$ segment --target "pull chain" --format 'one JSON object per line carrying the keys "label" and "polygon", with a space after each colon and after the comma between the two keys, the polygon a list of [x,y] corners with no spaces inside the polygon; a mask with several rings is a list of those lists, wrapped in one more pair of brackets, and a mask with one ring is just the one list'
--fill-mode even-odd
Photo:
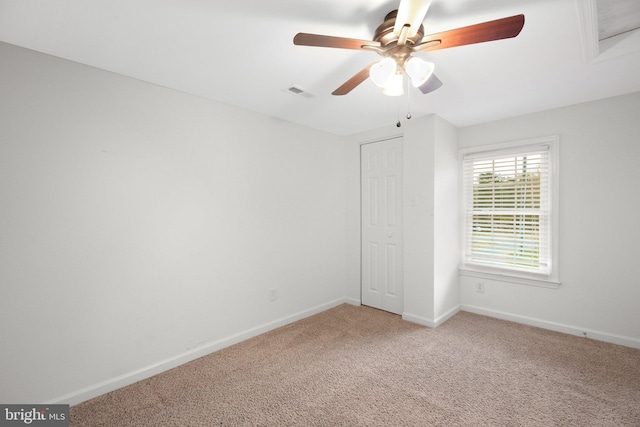
{"label": "pull chain", "polygon": [[[406,94],[407,92],[407,110],[406,119],[408,120],[412,118],[411,111],[410,113],[411,101],[411,94],[410,96],[411,91],[410,90],[409,79],[406,79],[407,85]],[[396,127],[401,127],[400,114],[400,106],[401,102],[400,100],[401,96],[398,96],[397,109],[397,120]]]}
{"label": "pull chain", "polygon": [[411,97],[410,93],[412,92],[410,90],[409,79],[407,79],[407,112],[406,117],[408,120],[412,118],[412,116],[410,112]]}

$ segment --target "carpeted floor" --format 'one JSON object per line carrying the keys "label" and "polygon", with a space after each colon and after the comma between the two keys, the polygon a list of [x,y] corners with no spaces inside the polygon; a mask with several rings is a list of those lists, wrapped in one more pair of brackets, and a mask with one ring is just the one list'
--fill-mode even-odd
{"label": "carpeted floor", "polygon": [[640,426],[640,350],[604,343],[468,313],[460,312],[438,328],[432,329],[403,321],[399,316],[366,307],[343,305],[236,345],[148,379],[75,406],[71,408],[71,426],[463,426]]}

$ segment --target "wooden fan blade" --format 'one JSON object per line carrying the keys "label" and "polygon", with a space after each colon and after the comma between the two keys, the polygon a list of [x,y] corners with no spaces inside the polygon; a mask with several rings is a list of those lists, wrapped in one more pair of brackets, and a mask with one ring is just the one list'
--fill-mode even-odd
{"label": "wooden fan blade", "polygon": [[[420,43],[415,46],[414,50],[430,51],[497,40],[516,37],[521,31],[524,25],[525,18],[523,14],[513,16],[460,28],[429,35],[425,36]],[[441,43],[421,48],[422,45],[429,43],[438,39]]]}
{"label": "wooden fan blade", "polygon": [[434,75],[436,74],[432,74],[430,78],[423,84],[419,87],[423,94],[426,94],[434,91],[442,86],[444,84]]}
{"label": "wooden fan blade", "polygon": [[408,37],[412,37],[415,36],[425,17],[432,0],[401,0],[398,9],[394,29],[394,33],[398,36],[401,32],[403,27],[407,24],[410,26]]}
{"label": "wooden fan blade", "polygon": [[369,70],[376,62],[370,64],[352,77],[348,80],[342,85],[338,88],[332,92],[332,95],[344,95],[348,93],[364,81],[369,77]]}
{"label": "wooden fan blade", "polygon": [[369,40],[362,40],[330,36],[304,33],[297,33],[293,40],[295,45],[323,47],[349,49],[360,50],[364,46],[374,46],[378,47],[382,45],[378,42]]}

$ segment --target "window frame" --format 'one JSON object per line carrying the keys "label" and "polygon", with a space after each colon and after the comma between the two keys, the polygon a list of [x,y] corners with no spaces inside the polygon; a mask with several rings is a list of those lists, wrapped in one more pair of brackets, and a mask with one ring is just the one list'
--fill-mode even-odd
{"label": "window frame", "polygon": [[[459,271],[461,275],[508,282],[556,289],[560,286],[558,257],[559,207],[559,135],[550,136],[471,147],[459,148],[460,193],[460,264]],[[464,162],[465,158],[470,156],[499,155],[512,152],[516,157],[519,153],[529,152],[544,147],[549,153],[549,215],[550,239],[549,244],[551,268],[548,274],[518,271],[498,266],[481,266],[474,264],[467,264],[465,258],[467,232],[465,188]]]}

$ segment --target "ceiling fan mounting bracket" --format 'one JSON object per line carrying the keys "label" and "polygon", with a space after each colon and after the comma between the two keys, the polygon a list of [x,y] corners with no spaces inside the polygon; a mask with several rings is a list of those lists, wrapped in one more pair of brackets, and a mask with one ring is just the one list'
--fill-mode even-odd
{"label": "ceiling fan mounting bracket", "polygon": [[[373,40],[379,42],[384,47],[389,46],[393,44],[397,44],[400,36],[394,32],[394,27],[398,10],[393,10],[386,15],[383,22],[375,31]],[[406,44],[413,45],[417,44],[424,36],[424,29],[422,24],[419,28],[414,37],[408,37],[406,40]]]}
{"label": "ceiling fan mounting bracket", "polygon": [[384,57],[389,57],[395,60],[398,66],[400,72],[413,51],[412,47],[418,44],[422,39],[424,35],[424,28],[422,24],[414,36],[408,37],[409,28],[408,24],[404,27],[401,33],[397,34],[394,30],[398,10],[393,10],[386,15],[382,24],[375,31],[373,41],[380,43],[380,46],[361,46],[366,50],[371,50],[379,54]]}

